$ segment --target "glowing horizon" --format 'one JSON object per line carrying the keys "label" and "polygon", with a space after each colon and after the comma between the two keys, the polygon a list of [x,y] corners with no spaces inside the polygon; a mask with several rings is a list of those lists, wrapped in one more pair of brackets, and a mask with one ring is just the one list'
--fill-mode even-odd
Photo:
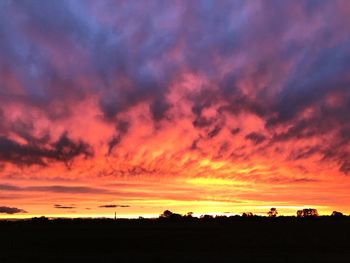
{"label": "glowing horizon", "polygon": [[261,214],[273,207],[277,208],[280,215],[294,215],[299,208],[316,208],[321,215],[329,215],[335,210],[350,214],[350,44],[350,3],[346,1],[238,1],[165,1],[150,0],[147,5],[138,2],[120,1],[27,1],[1,1],[0,6],[0,218],[24,218],[36,216],[97,217],[116,214],[125,217],[157,215],[168,209],[176,213],[217,214],[250,212]]}

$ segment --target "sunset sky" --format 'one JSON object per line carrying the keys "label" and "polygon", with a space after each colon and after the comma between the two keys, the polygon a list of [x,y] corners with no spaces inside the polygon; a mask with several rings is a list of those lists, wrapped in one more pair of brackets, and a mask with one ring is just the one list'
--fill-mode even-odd
{"label": "sunset sky", "polygon": [[166,209],[183,214],[191,211],[195,214],[239,214],[249,211],[264,215],[272,207],[276,207],[281,215],[295,215],[296,210],[311,207],[326,215],[335,210],[350,214],[350,1],[279,0],[259,1],[219,0],[171,1],[49,0],[0,0],[0,218],[17,218],[38,216],[93,217],[120,217],[157,216]]}

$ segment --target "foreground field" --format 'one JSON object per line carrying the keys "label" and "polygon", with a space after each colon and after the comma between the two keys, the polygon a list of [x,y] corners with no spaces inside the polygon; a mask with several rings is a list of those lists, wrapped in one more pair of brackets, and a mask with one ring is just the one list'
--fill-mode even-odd
{"label": "foreground field", "polygon": [[195,219],[187,220],[76,220],[42,220],[10,222],[0,222],[0,263],[15,262],[144,262],[148,261],[159,262],[350,262],[350,217],[334,218],[327,217],[311,219],[285,218],[238,218],[199,220]]}

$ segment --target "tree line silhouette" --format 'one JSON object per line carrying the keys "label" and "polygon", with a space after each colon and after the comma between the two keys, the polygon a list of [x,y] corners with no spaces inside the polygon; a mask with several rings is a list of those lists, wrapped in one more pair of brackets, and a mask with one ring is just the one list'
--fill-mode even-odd
{"label": "tree line silhouette", "polygon": [[[165,210],[161,215],[160,213],[159,219],[168,219],[172,220],[189,219],[193,218],[193,212],[188,212],[187,214],[183,215],[176,213],[174,213],[169,210]],[[312,218],[319,217],[319,215],[317,209],[311,208],[305,208],[307,209],[298,210],[296,214],[297,218]],[[269,217],[277,217],[278,213],[277,208],[273,207],[266,213],[268,218]],[[256,215],[251,212],[243,212],[241,216],[242,217],[262,217],[257,215]],[[330,216],[333,217],[342,217],[344,216],[342,212],[334,211],[333,211]],[[205,214],[200,216],[199,219],[208,220],[208,219],[212,219],[215,217],[212,215]],[[216,215],[215,218],[239,217],[239,215],[234,216]]]}
{"label": "tree line silhouette", "polygon": [[[240,215],[215,215],[215,216],[208,214],[200,215],[199,217],[195,217],[193,212],[189,212],[183,215],[167,210],[160,214],[158,218],[145,218],[141,216],[137,219],[117,218],[117,214],[114,214],[114,219],[110,218],[51,218],[57,221],[89,221],[93,220],[96,221],[100,220],[105,221],[117,221],[130,220],[147,221],[151,220],[168,221],[207,221],[218,220],[248,218],[254,219],[273,218],[277,217],[278,213],[277,208],[272,207],[266,214],[266,216],[258,215],[251,212],[244,212]],[[334,211],[328,216],[319,216],[317,209],[311,208],[305,208],[307,209],[297,210],[296,214],[296,218],[315,218],[320,217],[325,218],[347,218],[343,213],[338,211]],[[50,221],[50,218],[43,216],[39,217],[35,217],[30,219],[32,222],[43,223]],[[293,218],[293,216],[283,216],[283,215],[279,218]]]}

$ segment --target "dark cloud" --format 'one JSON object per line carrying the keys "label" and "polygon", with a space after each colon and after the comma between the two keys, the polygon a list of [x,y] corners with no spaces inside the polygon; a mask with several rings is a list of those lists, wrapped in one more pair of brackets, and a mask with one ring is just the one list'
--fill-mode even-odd
{"label": "dark cloud", "polygon": [[278,96],[277,103],[274,110],[279,114],[268,122],[273,125],[291,120],[306,108],[317,104],[325,99],[327,95],[330,95],[338,90],[342,90],[346,93],[347,88],[350,84],[350,80],[347,76],[348,69],[350,65],[350,51],[348,43],[350,43],[350,37],[346,41],[332,48],[312,51],[313,50],[307,50],[304,56],[294,74],[290,76],[289,81]]}
{"label": "dark cloud", "polygon": [[97,188],[81,186],[63,186],[59,185],[43,186],[33,186],[21,187],[12,185],[4,184],[0,184],[0,190],[7,191],[20,191],[27,192],[25,191],[32,192],[44,192],[59,193],[76,194],[74,193],[85,194],[94,193],[99,194],[103,194],[112,193],[107,190],[101,188]]}
{"label": "dark cloud", "polygon": [[88,144],[87,144],[80,140],[80,141],[76,142],[70,139],[67,135],[67,133],[64,133],[56,142],[52,144],[54,151],[52,155],[54,156],[54,160],[60,161],[65,163],[69,163],[71,161],[76,157],[80,155],[87,157],[91,156],[93,154],[91,149]]}
{"label": "dark cloud", "polygon": [[5,191],[19,191],[23,188],[19,187],[12,185],[4,184],[0,184],[0,190]]}
{"label": "dark cloud", "polygon": [[72,209],[77,207],[74,206],[68,206],[57,204],[56,205],[55,203],[54,208],[59,209]]}
{"label": "dark cloud", "polygon": [[301,159],[319,153],[323,161],[336,161],[339,165],[339,170],[344,173],[346,173],[346,163],[349,158],[350,154],[347,149],[350,142],[350,127],[347,121],[347,116],[350,111],[350,95],[346,92],[342,92],[336,91],[334,95],[338,96],[342,94],[340,101],[335,105],[328,105],[326,101],[322,101],[313,106],[314,113],[306,117],[291,120],[283,124],[289,127],[286,131],[278,133],[274,133],[271,140],[273,144],[289,141],[317,138],[322,138],[322,144],[293,150],[290,154],[290,159]]}
{"label": "dark cloud", "polygon": [[30,136],[27,140],[27,144],[21,144],[15,141],[0,135],[0,161],[13,163],[17,165],[46,165],[50,161],[55,161],[62,162],[69,166],[71,164],[75,157],[82,155],[88,157],[92,155],[92,150],[87,144],[82,141],[74,141],[68,137],[67,133],[63,133],[58,140],[50,144],[44,144],[42,139],[37,139]]}
{"label": "dark cloud", "polygon": [[153,118],[155,121],[159,121],[165,118],[166,116],[166,112],[171,108],[171,104],[168,103],[165,99],[166,98],[157,98],[150,104],[150,108],[151,114]]}
{"label": "dark cloud", "polygon": [[103,208],[115,208],[119,207],[124,208],[131,207],[128,205],[118,205],[112,204],[108,204],[106,205],[102,205],[98,207]]}
{"label": "dark cloud", "polygon": [[257,132],[253,132],[248,134],[245,136],[246,139],[251,141],[255,144],[261,144],[264,140],[265,142],[266,137],[262,134]]}
{"label": "dark cloud", "polygon": [[330,146],[326,145],[328,147],[323,147],[322,153],[323,155],[322,161],[333,161],[339,164],[339,171],[347,175],[349,174],[350,152],[345,146],[348,144],[348,139],[344,140],[346,141],[341,140],[340,141],[338,137],[338,142]]}
{"label": "dark cloud", "polygon": [[284,132],[275,134],[273,138],[273,141],[278,142],[292,140],[296,138],[300,139],[305,138],[309,138],[317,134],[320,131],[314,126],[310,125],[310,120],[300,120],[302,121],[297,121],[291,125],[293,126],[289,128],[288,129],[288,130]]}
{"label": "dark cloud", "polygon": [[283,178],[271,177],[273,178],[268,178],[266,181],[270,183],[277,184],[298,184],[313,183],[320,182],[320,180],[312,178]]}
{"label": "dark cloud", "polygon": [[52,186],[34,186],[22,188],[22,190],[31,191],[47,192],[60,193],[73,193],[71,194],[78,193],[85,194],[94,193],[99,193],[103,194],[104,193],[108,193],[108,191],[104,189],[98,188],[79,186],[64,186],[54,185]]}
{"label": "dark cloud", "polygon": [[320,152],[320,151],[319,147],[313,146],[315,147],[306,147],[295,150],[292,150],[289,155],[289,159],[294,160],[306,159],[315,154]]}
{"label": "dark cloud", "polygon": [[14,207],[0,206],[0,213],[9,214],[25,213],[28,213],[25,210]]}
{"label": "dark cloud", "polygon": [[[204,75],[218,85],[221,93],[220,97],[226,97],[232,111],[240,110],[244,107],[261,114],[258,100],[243,93],[238,84],[241,79],[247,76],[259,78],[260,73],[267,74],[278,63],[288,62],[289,57],[300,53],[297,70],[293,71],[284,89],[278,96],[281,100],[273,107],[279,114],[279,119],[295,113],[287,113],[287,107],[293,111],[298,110],[300,104],[307,104],[318,83],[328,78],[328,83],[333,83],[331,76],[340,75],[347,65],[348,48],[345,40],[330,50],[322,47],[313,50],[314,42],[333,36],[331,29],[335,21],[323,29],[320,34],[314,33],[314,41],[298,43],[298,39],[292,38],[288,43],[282,37],[289,32],[290,22],[295,20],[290,10],[291,6],[297,5],[306,13],[313,9],[324,13],[326,17],[331,16],[335,5],[327,10],[328,4],[309,4],[286,1],[281,5],[277,0],[262,4],[253,17],[251,12],[255,4],[238,1],[203,2],[196,4],[186,2],[178,5],[166,5],[158,1],[150,1],[149,6],[157,8],[144,10],[138,3],[119,4],[113,3],[91,4],[93,8],[82,1],[77,1],[73,4],[68,1],[61,1],[52,5],[33,0],[22,2],[11,2],[3,5],[3,26],[1,31],[4,37],[2,42],[6,45],[8,67],[13,69],[27,81],[28,93],[39,98],[55,99],[58,94],[51,94],[56,88],[49,88],[49,84],[54,82],[50,78],[71,84],[63,94],[81,86],[73,78],[87,73],[96,78],[94,85],[98,86],[98,90],[102,90],[100,104],[102,110],[106,117],[110,118],[140,102],[149,101],[152,114],[156,121],[162,118],[169,107],[165,95],[170,85],[181,71],[184,65],[192,72]],[[252,61],[256,66],[256,70],[249,73],[246,65],[219,78],[220,68],[215,61],[215,57],[225,62],[241,52],[243,47],[247,53],[252,52],[257,57]],[[65,54],[64,49],[59,47],[79,47],[88,54],[87,58],[91,65],[85,66],[72,58],[69,69],[73,72],[59,70],[52,60],[54,53]],[[116,23],[102,25],[90,19],[90,10],[98,10],[102,13],[108,13],[112,6]],[[273,35],[276,42],[273,57],[267,56],[253,43],[259,40],[259,46],[268,44]],[[177,48],[180,41],[183,43],[181,51],[183,55],[183,60],[170,59],[166,56]],[[25,65],[32,63],[33,71],[32,75],[14,66],[18,63],[10,63],[10,58]],[[43,82],[35,78],[35,71],[50,77]],[[22,40],[19,48],[24,52],[19,52],[13,44]],[[316,15],[313,11],[310,16],[310,20],[317,19]],[[216,97],[208,97],[208,101],[215,101]],[[339,22],[344,18],[337,16]],[[297,25],[304,23],[298,21]]]}
{"label": "dark cloud", "polygon": [[241,130],[241,129],[237,127],[238,128],[235,128],[231,129],[231,134],[234,135],[238,134]]}
{"label": "dark cloud", "polygon": [[109,140],[108,147],[108,154],[111,154],[113,148],[121,142],[122,138],[127,132],[130,126],[130,123],[126,121],[122,120],[118,120],[115,129],[116,129],[116,133],[110,141]]}
{"label": "dark cloud", "polygon": [[220,146],[220,147],[215,157],[213,158],[215,159],[219,159],[223,157],[225,153],[227,153],[229,151],[230,147],[230,143],[228,141],[224,141]]}
{"label": "dark cloud", "polygon": [[192,143],[190,147],[190,150],[197,150],[198,148],[198,144],[201,139],[202,138],[196,138],[196,139],[192,141]]}
{"label": "dark cloud", "polygon": [[348,175],[349,173],[350,175],[350,159],[349,159],[342,161],[342,162],[339,169],[340,169],[341,172]]}
{"label": "dark cloud", "polygon": [[212,117],[206,117],[200,116],[196,118],[193,122],[193,126],[198,128],[202,128],[210,126],[216,122],[216,118]]}
{"label": "dark cloud", "polygon": [[221,129],[221,127],[217,125],[218,126],[215,126],[210,132],[209,130],[208,137],[211,138],[212,138],[216,136],[220,133]]}

